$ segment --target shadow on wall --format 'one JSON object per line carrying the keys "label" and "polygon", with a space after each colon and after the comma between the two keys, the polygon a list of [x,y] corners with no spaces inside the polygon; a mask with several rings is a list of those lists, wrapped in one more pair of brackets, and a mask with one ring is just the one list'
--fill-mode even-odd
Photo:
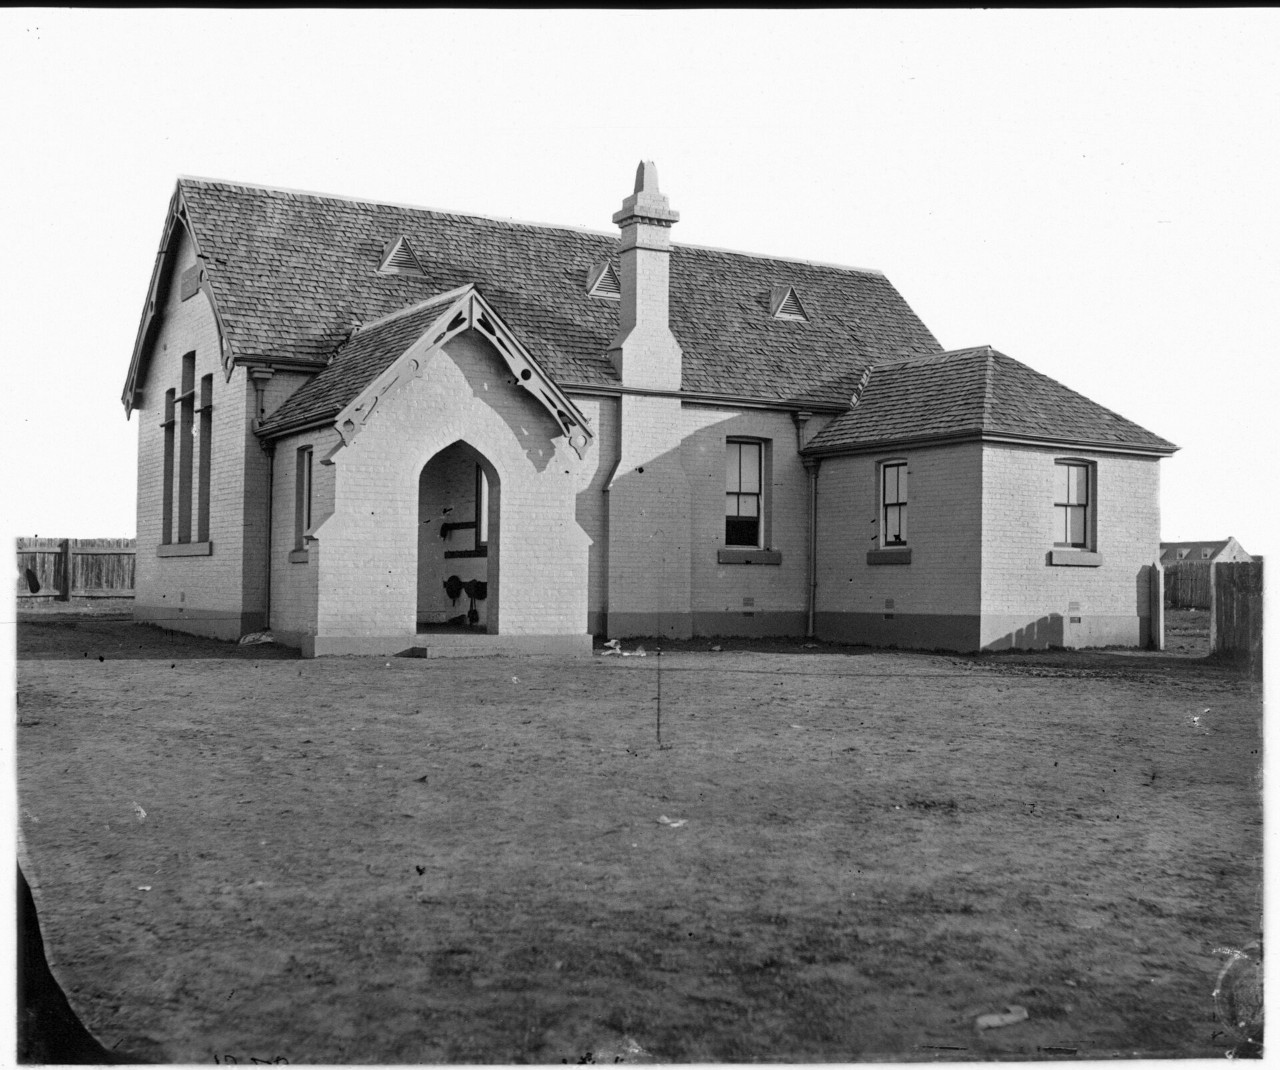
{"label": "shadow on wall", "polygon": [[1032,649],[1042,649],[1053,646],[1060,647],[1064,645],[1064,618],[1062,614],[1053,613],[1043,617],[986,645],[985,650]]}
{"label": "shadow on wall", "polygon": [[[527,457],[539,473],[543,472],[554,457],[555,448],[551,440],[563,433],[552,417],[524,392],[522,385],[514,378],[495,348],[480,332],[472,329],[461,336],[488,356],[488,360],[469,360],[458,356],[454,358],[474,396],[498,412],[522,446]],[[502,392],[498,385],[515,387],[522,403],[519,409],[520,416],[514,419],[511,409],[499,402]]]}

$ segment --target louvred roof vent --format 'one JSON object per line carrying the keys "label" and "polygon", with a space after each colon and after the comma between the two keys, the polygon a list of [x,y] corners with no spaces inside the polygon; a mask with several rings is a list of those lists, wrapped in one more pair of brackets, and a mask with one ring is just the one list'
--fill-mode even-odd
{"label": "louvred roof vent", "polygon": [[616,271],[608,260],[594,266],[588,274],[588,281],[587,288],[589,296],[599,298],[611,300],[621,300],[621,290],[620,281]]}
{"label": "louvred roof vent", "polygon": [[773,287],[770,304],[771,314],[774,318],[804,321],[808,321],[809,317],[794,288],[786,285],[778,285]]}
{"label": "louvred roof vent", "polygon": [[389,241],[383,250],[381,261],[378,272],[384,274],[424,275],[423,269],[407,238],[402,235]]}

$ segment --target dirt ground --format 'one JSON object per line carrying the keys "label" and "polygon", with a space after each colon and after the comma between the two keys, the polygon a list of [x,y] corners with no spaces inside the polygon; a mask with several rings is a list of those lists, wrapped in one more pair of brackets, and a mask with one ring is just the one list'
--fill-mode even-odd
{"label": "dirt ground", "polygon": [[[1229,952],[1261,936],[1261,688],[1209,658],[1198,622],[1171,618],[1167,653],[1069,652],[962,657],[790,643],[691,642],[640,657],[465,659],[336,658],[304,661],[273,645],[241,647],[131,625],[99,605],[23,612],[18,631],[18,767],[20,828],[51,964],[82,1019],[106,1047],[157,1062],[520,1062],[890,1060],[1223,1055],[1234,1040],[1215,1016],[1213,990]],[[1028,1012],[1019,1023],[978,1031],[975,1020],[1015,1004]]]}

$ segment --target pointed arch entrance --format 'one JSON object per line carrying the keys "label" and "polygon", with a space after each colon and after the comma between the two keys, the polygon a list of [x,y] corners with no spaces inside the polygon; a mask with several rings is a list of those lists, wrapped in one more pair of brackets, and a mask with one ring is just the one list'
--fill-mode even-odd
{"label": "pointed arch entrance", "polygon": [[499,634],[500,596],[499,566],[501,482],[492,462],[470,444],[460,440],[437,452],[421,469],[418,484],[417,569],[417,632],[458,632]]}

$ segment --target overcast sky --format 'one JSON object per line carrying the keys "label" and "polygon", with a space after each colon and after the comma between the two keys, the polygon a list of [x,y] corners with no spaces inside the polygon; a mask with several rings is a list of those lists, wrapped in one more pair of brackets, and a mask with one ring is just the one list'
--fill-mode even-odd
{"label": "overcast sky", "polygon": [[608,230],[642,157],[657,161],[663,190],[681,215],[674,240],[882,269],[947,349],[988,343],[1182,446],[1161,465],[1164,539],[1238,537],[1250,552],[1272,552],[1277,284],[1280,272],[1276,154],[1280,11],[467,12],[1,10],[0,15],[4,220],[0,277],[9,365],[3,498],[6,534],[88,537],[134,535],[137,417],[126,422],[120,398],[170,195],[180,173]]}

